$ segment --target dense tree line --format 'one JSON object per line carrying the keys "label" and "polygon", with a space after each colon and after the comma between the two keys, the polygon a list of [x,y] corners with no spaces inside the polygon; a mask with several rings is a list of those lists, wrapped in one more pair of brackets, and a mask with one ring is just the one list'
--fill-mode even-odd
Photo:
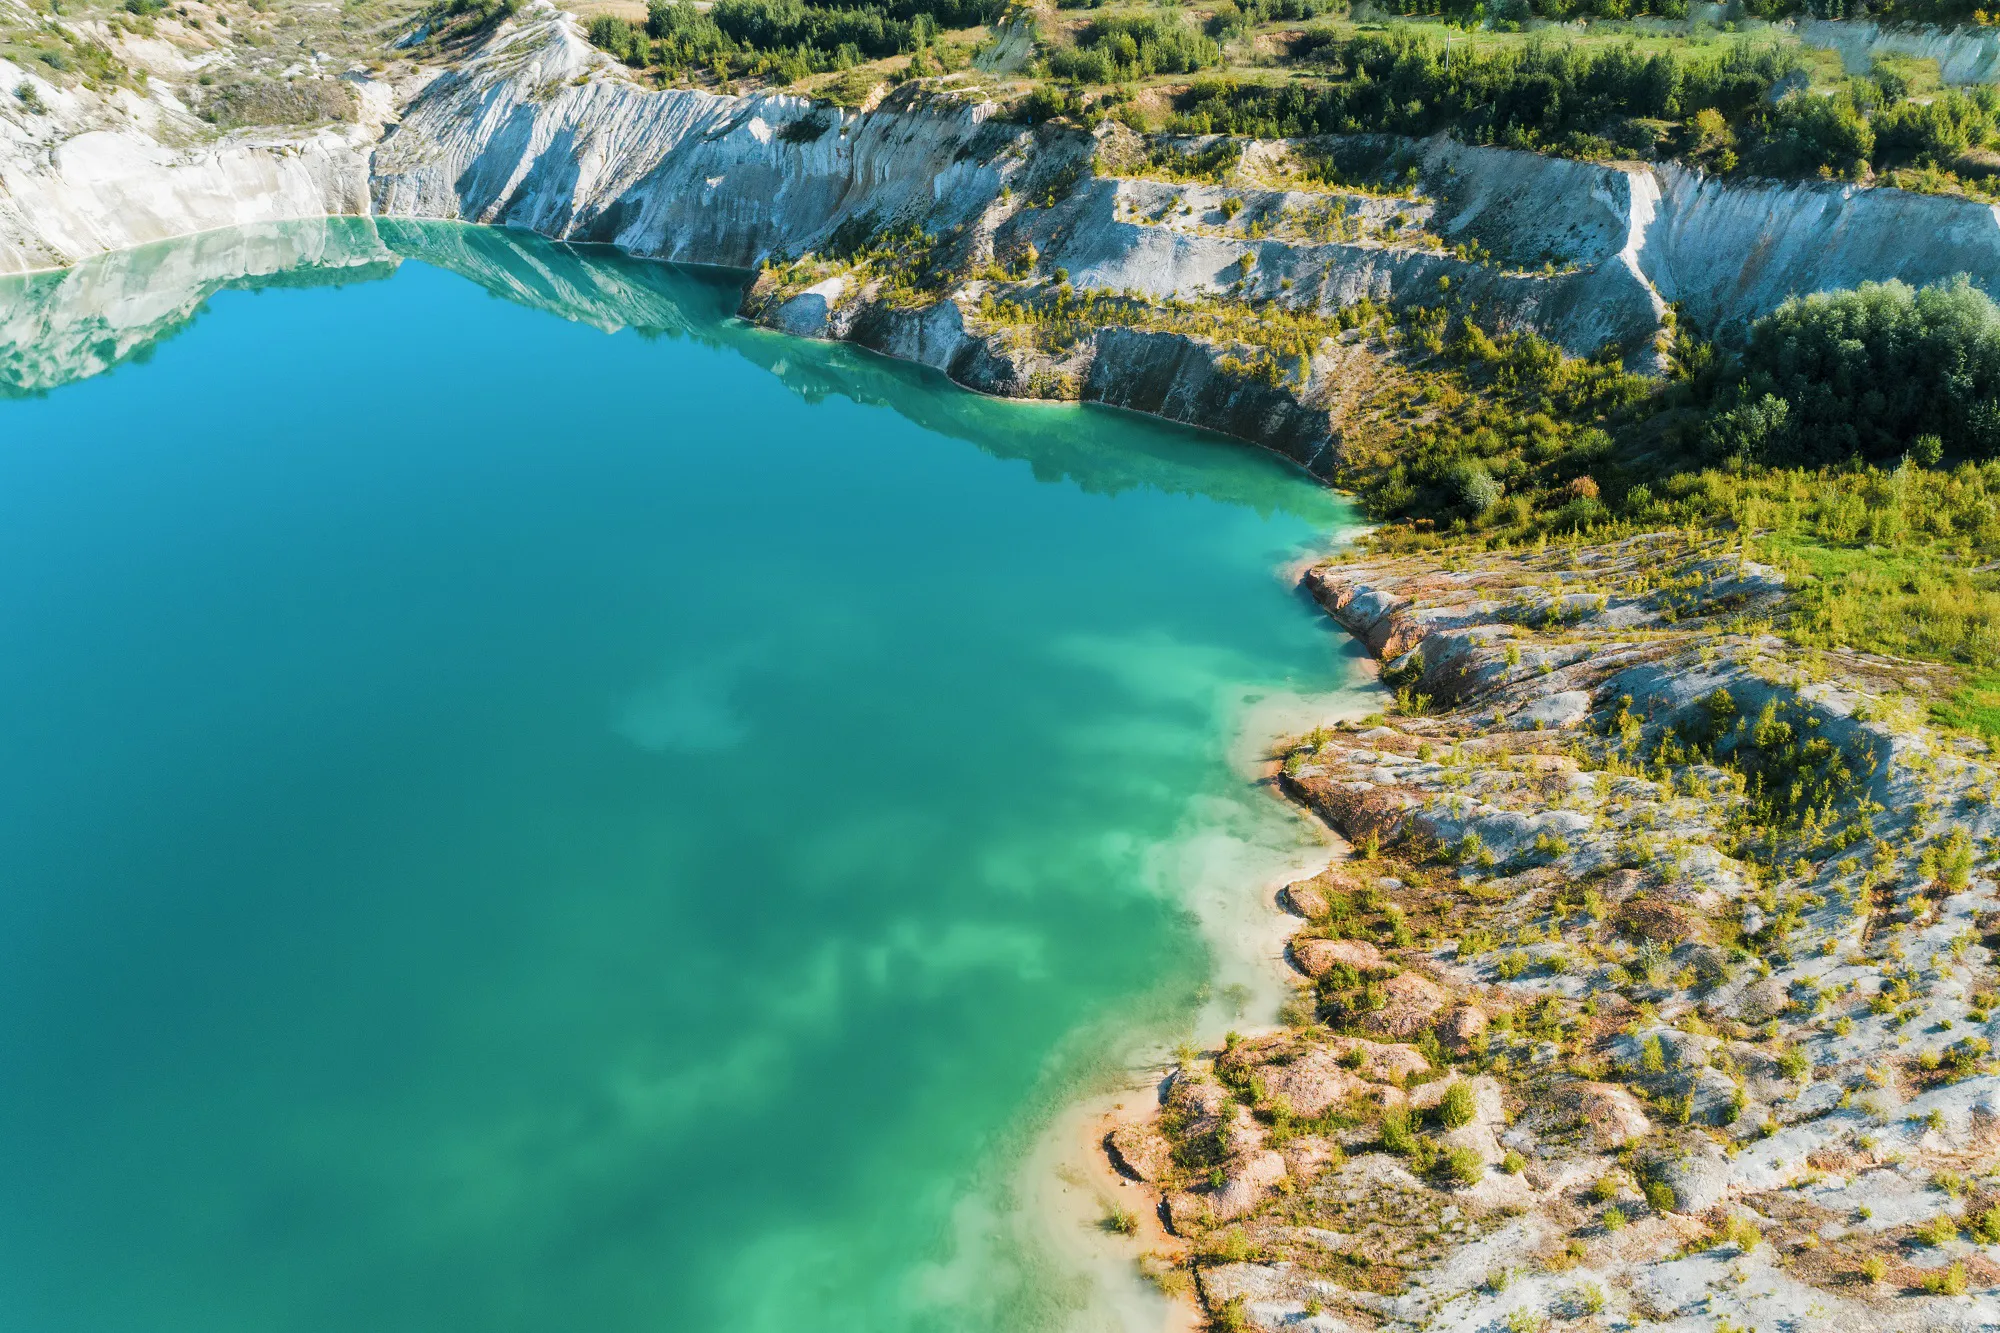
{"label": "dense tree line", "polygon": [[992,16],[995,0],[896,0],[848,5],[819,5],[800,0],[719,0],[705,11],[686,0],[653,0],[643,27],[606,15],[593,20],[588,33],[593,43],[635,66],[657,66],[674,73],[709,67],[717,72],[770,72],[788,81],[812,73],[851,67],[864,61],[923,50],[939,31],[982,23]]}
{"label": "dense tree line", "polygon": [[1309,27],[1292,44],[1292,59],[1324,77],[1272,85],[1216,76],[1193,81],[1167,127],[1177,133],[1289,137],[1364,132],[1424,135],[1447,130],[1466,140],[1600,158],[1678,156],[1711,170],[1780,176],[1859,177],[1870,171],[1906,166],[1945,166],[2000,131],[2000,90],[1984,86],[1911,100],[1907,84],[1886,65],[1833,90],[1808,89],[1797,55],[1773,45],[1734,44],[1719,50],[1642,51],[1636,45],[1596,46],[1541,40],[1514,49],[1460,45],[1447,56],[1442,40],[1411,28],[1355,35]]}
{"label": "dense tree line", "polygon": [[1944,457],[1979,460],[2000,457],[2000,310],[1986,294],[1963,278],[1919,290],[1895,281],[1793,300],[1755,324],[1743,356],[1742,381],[1722,396],[1708,430],[1712,444],[1722,454],[1770,463],[1807,464],[1894,460],[1907,455],[1929,465]]}
{"label": "dense tree line", "polygon": [[1210,34],[1220,38],[1239,36],[1258,24],[1269,22],[1296,22],[1346,14],[1350,8],[1346,0],[1240,0],[1222,0],[1211,12],[1207,24]]}
{"label": "dense tree line", "polygon": [[1195,83],[1173,127],[1181,132],[1296,137],[1334,133],[1387,132],[1421,135],[1451,128],[1471,141],[1531,146],[1557,143],[1568,135],[1592,132],[1611,118],[1690,119],[1704,109],[1717,111],[1727,123],[1746,121],[1775,84],[1794,69],[1796,58],[1773,47],[1731,46],[1719,53],[1645,53],[1632,46],[1587,47],[1569,43],[1535,42],[1518,49],[1460,46],[1447,59],[1443,42],[1427,33],[1396,29],[1348,37],[1310,29],[1293,48],[1294,59],[1325,71],[1326,81],[1272,86],[1215,78]]}
{"label": "dense tree line", "polygon": [[1050,76],[1082,83],[1103,84],[1126,81],[1157,73],[1190,73],[1222,64],[1220,44],[1175,15],[1142,14],[1095,19],[1081,31],[1075,45],[1058,47],[1047,56],[1044,67]]}

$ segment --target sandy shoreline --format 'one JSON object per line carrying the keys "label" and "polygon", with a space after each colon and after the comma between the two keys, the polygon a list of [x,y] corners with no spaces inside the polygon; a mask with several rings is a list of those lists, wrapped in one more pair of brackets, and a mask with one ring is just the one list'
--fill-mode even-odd
{"label": "sandy shoreline", "polygon": [[[1277,1027],[1277,1007],[1297,991],[1299,978],[1286,957],[1286,946],[1300,924],[1277,900],[1284,888],[1347,858],[1352,850],[1336,831],[1280,793],[1274,742],[1289,735],[1365,715],[1382,707],[1371,659],[1329,619],[1336,654],[1335,669],[1347,682],[1324,693],[1273,692],[1245,698],[1228,719],[1230,767],[1300,824],[1298,853],[1262,870],[1255,891],[1211,864],[1189,874],[1187,900],[1215,954],[1213,996],[1195,1017],[1193,1037],[1198,1046],[1217,1046],[1228,1030],[1251,1036]],[[1114,1129],[1151,1119],[1171,1064],[1162,1051],[1159,1063],[1133,1070],[1126,1086],[1078,1099],[1059,1112],[1023,1166],[1021,1197],[1047,1248],[1092,1284],[1100,1299],[1068,1327],[1075,1333],[1198,1333],[1205,1323],[1191,1288],[1165,1292],[1145,1275],[1147,1270],[1167,1271],[1187,1247],[1161,1221],[1158,1193],[1114,1167],[1105,1142]],[[1277,573],[1291,587],[1323,554],[1296,560]],[[1115,1207],[1132,1216],[1136,1230],[1123,1236],[1106,1224]]]}
{"label": "sandy shoreline", "polygon": [[[1148,1256],[1159,1256],[1163,1270],[1183,1251],[1183,1243],[1166,1232],[1148,1188],[1117,1173],[1103,1150],[1103,1138],[1117,1125],[1146,1116],[1156,1104],[1157,1077],[1148,1076],[1121,1090],[1093,1095],[1064,1107],[1024,1165],[1024,1202],[1043,1241],[1076,1276],[1090,1282],[1094,1300],[1065,1326],[1066,1333],[1196,1333],[1202,1322],[1192,1300],[1170,1295],[1143,1276]],[[1132,1215],[1138,1227],[1133,1235],[1121,1235],[1105,1224],[1116,1207]]]}

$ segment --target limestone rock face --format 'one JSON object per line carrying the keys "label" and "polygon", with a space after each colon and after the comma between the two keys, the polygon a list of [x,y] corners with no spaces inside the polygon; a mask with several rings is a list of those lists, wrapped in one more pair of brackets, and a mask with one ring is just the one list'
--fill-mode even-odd
{"label": "limestone rock face", "polygon": [[1167,1225],[1177,1236],[1191,1236],[1210,1223],[1213,1216],[1211,1196],[1187,1192],[1177,1192],[1164,1199]]}
{"label": "limestone rock face", "polygon": [[1345,965],[1364,975],[1386,970],[1387,964],[1377,947],[1364,941],[1346,939],[1336,940],[1313,938],[1295,940],[1291,947],[1292,956],[1302,971],[1311,976],[1322,976],[1336,966]]}
{"label": "limestone rock face", "polygon": [[1144,1182],[1157,1183],[1171,1166],[1171,1146],[1158,1130],[1148,1125],[1121,1125],[1107,1136],[1106,1145],[1115,1163],[1131,1175]]}
{"label": "limestone rock face", "polygon": [[1535,701],[1524,708],[1515,716],[1514,725],[1521,729],[1559,729],[1577,725],[1588,717],[1592,707],[1591,695],[1582,691],[1563,691]]}
{"label": "limestone rock face", "polygon": [[1627,935],[1672,946],[1699,934],[1699,921],[1687,907],[1663,896],[1656,894],[1628,901],[1621,906],[1615,917],[1616,926]]}
{"label": "limestone rock face", "polygon": [[1400,1039],[1413,1038],[1432,1024],[1448,1003],[1448,994],[1434,982],[1413,972],[1405,972],[1382,983],[1386,1002],[1383,1008],[1362,1015],[1362,1026],[1369,1031]]}
{"label": "limestone rock face", "polygon": [[1329,900],[1313,881],[1303,881],[1287,887],[1284,892],[1287,906],[1297,914],[1309,920],[1314,920],[1325,916],[1330,908]]}
{"label": "limestone rock face", "polygon": [[1412,1046],[1337,1035],[1275,1033],[1241,1042],[1224,1052],[1217,1063],[1229,1078],[1250,1080],[1272,1104],[1281,1100],[1297,1115],[1310,1118],[1353,1098],[1383,1106],[1404,1103],[1403,1085],[1430,1070],[1424,1055]]}
{"label": "limestone rock face", "polygon": [[1789,1002],[1785,988],[1776,979],[1764,978],[1746,987],[1734,1004],[1736,1015],[1746,1022],[1754,1024],[1766,1022],[1780,1014]]}
{"label": "limestone rock face", "polygon": [[577,20],[537,0],[470,58],[422,88],[376,156],[373,189],[376,210],[391,215],[458,219],[523,227],[562,239],[611,242],[637,255],[748,268],[777,250],[795,254],[823,246],[839,225],[867,214],[881,220],[920,215],[939,230],[976,218],[1004,183],[995,162],[1026,128],[990,120],[992,107],[947,100],[919,104],[906,100],[872,113],[841,112],[784,95],[720,96],[693,90],[649,90],[632,83],[587,41]]}
{"label": "limestone rock face", "polygon": [[1798,25],[1798,35],[1805,44],[1837,51],[1849,73],[1867,73],[1876,57],[1890,55],[1937,61],[1943,81],[1952,84],[2000,83],[2000,35],[1985,27],[1950,29],[1928,26],[1893,27],[1862,20],[1835,21],[1807,18]]}
{"label": "limestone rock face", "polygon": [[1261,1151],[1239,1160],[1229,1172],[1221,1189],[1210,1196],[1209,1204],[1213,1217],[1225,1221],[1240,1216],[1256,1206],[1270,1187],[1286,1177],[1287,1169],[1284,1157],[1275,1151]]}
{"label": "limestone rock face", "polygon": [[1446,1051],[1454,1055],[1463,1055],[1471,1051],[1476,1043],[1485,1033],[1489,1025],[1488,1015],[1478,1005],[1462,1004],[1452,1010],[1438,1029],[1438,1036]]}
{"label": "limestone rock face", "polygon": [[1408,1044],[1379,1042],[1344,1036],[1335,1036],[1328,1039],[1327,1045],[1343,1062],[1372,1080],[1400,1085],[1429,1071],[1429,1062],[1417,1048]]}
{"label": "limestone rock face", "polygon": [[1556,1095],[1557,1106],[1583,1122],[1588,1140],[1600,1150],[1611,1150],[1651,1134],[1652,1125],[1638,1099],[1625,1089],[1613,1084],[1579,1081],[1563,1086]]}
{"label": "limestone rock face", "polygon": [[[1242,279],[1246,294],[1333,309],[1366,297],[1396,305],[1431,298],[1442,280],[1503,322],[1532,327],[1579,354],[1615,341],[1643,361],[1670,301],[1708,328],[1743,322],[1793,294],[1894,277],[1921,284],[1964,271],[1985,282],[2000,277],[2000,219],[1976,201],[1818,183],[1745,185],[1670,165],[1596,164],[1452,142],[1349,136],[1353,152],[1411,154],[1422,181],[1422,200],[1352,200],[1354,208],[1412,211],[1448,243],[1475,234],[1509,264],[1485,265],[1433,249],[1220,234],[1201,222],[1227,193],[1276,212],[1313,201],[1283,190],[1096,177],[1097,138],[999,121],[990,105],[930,96],[913,84],[864,112],[838,110],[793,97],[644,89],[587,41],[575,17],[535,0],[448,68],[427,68],[400,88],[355,78],[356,124],[289,133],[217,135],[156,79],[150,94],[63,89],[0,60],[0,86],[33,88],[48,114],[9,121],[0,136],[0,272],[65,265],[89,254],[229,225],[345,213],[477,221],[529,228],[560,239],[611,242],[640,255],[737,266],[825,247],[844,223],[915,221],[934,233],[987,226],[999,245],[1030,244],[1081,284],[1177,298],[1219,293]],[[1338,353],[1319,348],[1304,390],[1264,392],[1217,372],[1209,349],[1177,335],[1110,329],[1076,367],[1081,396],[1184,419],[1220,419],[1303,459],[1329,447],[1325,406],[1343,379]],[[1863,25],[1808,24],[1809,33],[1849,55],[1920,47],[1970,78],[1994,63],[1999,47],[1989,34],[1905,34]],[[1075,167],[1082,177],[1047,208],[1001,206],[1002,187],[1044,187]],[[1565,261],[1559,272],[1528,272],[1550,255]]]}
{"label": "limestone rock face", "polygon": [[1192,1115],[1206,1117],[1219,1116],[1228,1103],[1227,1092],[1216,1083],[1184,1070],[1177,1070],[1169,1080],[1165,1100],[1167,1105]]}
{"label": "limestone rock face", "polygon": [[1319,1049],[1287,1064],[1267,1067],[1259,1073],[1271,1099],[1281,1098],[1299,1116],[1312,1117],[1352,1099],[1369,1097],[1376,1086],[1340,1064],[1337,1055],[1329,1049]]}
{"label": "limestone rock face", "polygon": [[836,275],[816,284],[766,313],[766,321],[781,331],[804,337],[830,337],[835,333],[837,312],[848,285],[845,275]]}
{"label": "limestone rock face", "polygon": [[1678,1212],[1693,1214],[1704,1212],[1722,1200],[1729,1181],[1729,1164],[1719,1151],[1693,1153],[1666,1163],[1660,1170],[1660,1178],[1674,1190]]}

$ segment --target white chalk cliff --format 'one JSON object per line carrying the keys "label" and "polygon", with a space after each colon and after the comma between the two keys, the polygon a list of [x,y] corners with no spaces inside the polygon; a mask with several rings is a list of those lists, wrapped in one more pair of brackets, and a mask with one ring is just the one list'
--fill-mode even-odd
{"label": "white chalk cliff", "polygon": [[[1724,328],[1766,312],[1790,295],[1896,276],[1917,284],[1965,272],[1984,282],[2000,277],[2000,210],[1965,200],[1835,184],[1719,181],[1676,166],[1602,165],[1432,141],[1355,140],[1349,147],[1414,164],[1425,199],[1403,205],[1448,246],[1477,239],[1491,259],[1460,259],[1436,242],[1314,241],[1281,229],[1257,239],[1217,222],[1224,194],[1252,215],[1288,216],[1324,195],[1119,178],[1097,172],[1098,140],[1080,132],[1001,121],[991,107],[906,88],[868,112],[842,111],[777,94],[739,97],[641,88],[585,40],[575,19],[537,0],[448,69],[429,69],[397,88],[359,78],[360,123],[288,134],[215,134],[155,82],[153,95],[63,90],[0,60],[0,86],[33,86],[44,109],[0,105],[0,273],[62,267],[92,254],[225,226],[347,214],[460,220],[530,229],[558,239],[609,242],[640,256],[743,267],[905,221],[955,236],[973,260],[1036,248],[1046,273],[1063,267],[1076,283],[1164,297],[1217,294],[1237,283],[1246,295],[1330,310],[1364,297],[1392,304],[1434,298],[1442,283],[1508,325],[1533,327],[1580,353],[1614,342],[1643,364],[1670,302],[1705,327]],[[1217,351],[1175,336],[1106,330],[1065,365],[1083,395],[1264,438],[1306,462],[1324,453],[1343,362],[1317,356],[1303,391],[1251,392],[1214,373]],[[854,338],[993,392],[1028,393],[1029,368],[972,334],[949,299],[923,311],[871,311],[836,282],[766,312],[792,332]],[[1834,33],[1864,51],[1902,36]],[[1357,216],[1385,201],[1354,195]]]}

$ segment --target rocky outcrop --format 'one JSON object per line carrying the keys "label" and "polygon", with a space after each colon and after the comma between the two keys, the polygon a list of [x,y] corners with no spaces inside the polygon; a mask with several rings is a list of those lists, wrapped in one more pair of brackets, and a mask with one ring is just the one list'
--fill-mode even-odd
{"label": "rocky outcrop", "polygon": [[1112,1159],[1124,1173],[1141,1182],[1156,1183],[1166,1179],[1172,1168],[1171,1154],[1172,1146],[1162,1134],[1150,1124],[1120,1125],[1106,1136],[1105,1146]]}
{"label": "rocky outcrop", "polygon": [[1302,938],[1293,941],[1292,955],[1299,968],[1309,976],[1322,976],[1337,967],[1345,967],[1364,975],[1382,971],[1387,965],[1378,949],[1365,941],[1345,939]]}
{"label": "rocky outcrop", "polygon": [[[358,79],[359,123],[285,134],[216,135],[159,83],[153,96],[61,88],[0,60],[0,83],[34,89],[46,113],[0,115],[0,271],[63,265],[88,254],[224,225],[344,213],[469,220],[530,228],[556,238],[612,242],[638,255],[738,266],[826,245],[842,230],[908,219],[939,231],[988,223],[1088,284],[1164,297],[1223,291],[1245,276],[1244,291],[1322,307],[1429,296],[1444,278],[1507,321],[1534,326],[1578,350],[1650,338],[1665,300],[1689,302],[1700,318],[1726,323],[1759,314],[1789,293],[1896,275],[1920,282],[1958,271],[1992,274],[1997,250],[1991,209],[1964,201],[1834,185],[1761,186],[1713,181],[1680,169],[1590,164],[1434,139],[1418,143],[1358,135],[1335,152],[1409,161],[1422,176],[1421,196],[1408,200],[1341,199],[1357,216],[1395,206],[1448,244],[1478,239],[1497,260],[1478,264],[1426,244],[1315,240],[1218,226],[1213,210],[1229,197],[1250,217],[1283,220],[1331,197],[1320,192],[1095,177],[1091,136],[999,121],[992,107],[908,91],[865,113],[813,106],[802,98],[643,90],[585,41],[575,20],[539,0],[450,68],[406,80],[399,124],[388,85]],[[1849,51],[1901,50],[1946,60],[1948,77],[1982,78],[1998,40],[1989,33],[1885,30],[1866,23],[1805,23],[1801,35]]]}
{"label": "rocky outcrop", "polygon": [[[1672,1322],[1899,1330],[1994,1326],[2000,1305],[1986,1247],[2000,1220],[1989,1169],[2000,1134],[2000,1067],[1992,1059],[2000,888],[1986,840],[2000,831],[1990,747],[1927,730],[1915,699],[1943,683],[1924,665],[1841,650],[1803,654],[1760,631],[1785,585],[1720,543],[1659,534],[1561,550],[1462,552],[1444,569],[1426,555],[1354,552],[1306,573],[1317,599],[1394,668],[1407,704],[1391,717],[1316,729],[1288,750],[1285,786],[1363,848],[1340,869],[1286,890],[1313,905],[1290,949],[1312,985],[1287,1011],[1287,1031],[1231,1041],[1213,1066],[1238,1103],[1279,1135],[1325,1136],[1340,1145],[1243,1213],[1185,1213],[1201,1255],[1253,1252],[1253,1261],[1196,1267],[1204,1299],[1261,1329],[1449,1321],[1466,1329],[1587,1312],[1570,1294],[1586,1271],[1603,1312]],[[1821,806],[1796,819],[1756,804],[1775,772],[1799,783],[1815,761],[1833,775]],[[1392,977],[1354,967],[1379,956]]]}

